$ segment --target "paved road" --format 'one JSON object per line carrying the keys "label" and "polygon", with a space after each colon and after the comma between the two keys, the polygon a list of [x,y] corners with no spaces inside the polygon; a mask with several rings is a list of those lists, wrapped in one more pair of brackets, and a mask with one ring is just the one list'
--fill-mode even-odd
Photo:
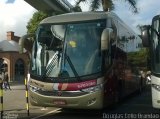
{"label": "paved road", "polygon": [[30,104],[30,116],[28,117],[26,107],[26,103],[25,90],[25,86],[21,84],[19,85],[15,85],[11,86],[11,90],[4,90],[3,93],[3,100],[4,104],[3,102],[4,115],[4,119],[15,119],[19,118],[20,119],[25,118],[30,118],[38,116],[36,115],[41,115],[48,112],[48,111],[56,109],[54,108],[47,108],[32,106]]}
{"label": "paved road", "polygon": [[25,89],[24,85],[14,85],[16,86],[11,86],[12,90],[10,91],[11,90],[4,91],[4,117],[8,119],[12,118],[13,119],[18,119],[16,118],[23,119],[21,118],[36,119],[122,119],[138,119],[144,118],[148,116],[152,117],[152,119],[159,119],[160,117],[159,110],[153,109],[151,103],[151,99],[150,88],[149,85],[141,95],[137,94],[132,96],[128,98],[122,102],[116,107],[114,108],[110,108],[99,111],[97,110],[66,110],[58,108],[47,108],[31,106],[30,104],[30,116],[27,116],[27,113],[25,105],[26,105],[25,100],[26,102],[25,93]]}

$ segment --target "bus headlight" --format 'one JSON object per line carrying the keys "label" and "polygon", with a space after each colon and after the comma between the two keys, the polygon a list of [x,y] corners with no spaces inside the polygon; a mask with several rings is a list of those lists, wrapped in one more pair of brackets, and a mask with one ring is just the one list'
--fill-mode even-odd
{"label": "bus headlight", "polygon": [[32,85],[29,85],[29,89],[34,92],[37,92],[43,89],[40,88]]}
{"label": "bus headlight", "polygon": [[83,89],[81,91],[89,93],[92,93],[100,90],[104,87],[103,86],[101,83],[100,85],[98,85],[91,87]]}
{"label": "bus headlight", "polygon": [[152,87],[157,90],[160,91],[160,85],[154,84],[152,84]]}

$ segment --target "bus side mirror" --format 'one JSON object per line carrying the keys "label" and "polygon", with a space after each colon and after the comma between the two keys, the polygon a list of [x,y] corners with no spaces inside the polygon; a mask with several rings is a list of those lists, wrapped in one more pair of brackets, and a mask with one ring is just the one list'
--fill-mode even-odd
{"label": "bus side mirror", "polygon": [[36,35],[34,34],[27,34],[23,36],[19,39],[19,53],[24,53],[24,51],[25,53],[24,48],[28,51],[31,52],[33,44],[33,39],[32,38]]}
{"label": "bus side mirror", "polygon": [[141,33],[142,43],[144,47],[149,47],[150,33],[150,26],[149,25],[145,25],[141,27]]}
{"label": "bus side mirror", "polygon": [[113,29],[109,28],[105,28],[102,33],[101,38],[101,51],[106,50],[108,50],[109,46],[109,41],[110,43],[111,36],[113,32]]}

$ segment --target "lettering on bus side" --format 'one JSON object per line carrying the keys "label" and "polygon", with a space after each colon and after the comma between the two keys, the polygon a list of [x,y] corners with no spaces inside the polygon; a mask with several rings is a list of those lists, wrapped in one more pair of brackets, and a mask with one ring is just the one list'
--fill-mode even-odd
{"label": "lettering on bus side", "polygon": [[93,81],[91,82],[84,82],[77,85],[78,89],[86,88],[91,86],[95,86],[96,84],[97,83]]}

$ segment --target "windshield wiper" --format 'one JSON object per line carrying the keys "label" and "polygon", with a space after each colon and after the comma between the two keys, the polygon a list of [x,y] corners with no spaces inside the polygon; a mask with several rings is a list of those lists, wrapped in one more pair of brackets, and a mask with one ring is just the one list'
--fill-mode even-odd
{"label": "windshield wiper", "polygon": [[67,54],[65,54],[66,60],[67,58],[68,63],[70,66],[74,74],[78,79],[80,81],[81,81],[80,77],[77,72],[70,58]]}
{"label": "windshield wiper", "polygon": [[[64,58],[66,58],[70,67],[71,67],[71,69],[73,72],[78,81],[81,81],[80,76],[79,76],[77,71],[76,71],[75,67],[72,62],[70,58],[67,54],[66,51],[67,53],[67,43],[66,46],[64,54]],[[63,60],[65,61],[65,59]],[[63,63],[65,64],[65,62]]]}

